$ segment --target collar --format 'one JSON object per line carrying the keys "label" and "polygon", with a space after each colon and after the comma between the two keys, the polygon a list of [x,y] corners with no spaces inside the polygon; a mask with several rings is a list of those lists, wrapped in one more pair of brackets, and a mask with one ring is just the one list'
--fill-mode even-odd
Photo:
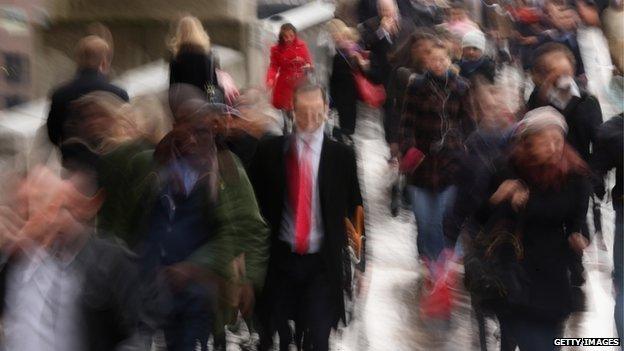
{"label": "collar", "polygon": [[79,68],[77,71],[77,75],[80,76],[104,76],[99,70],[91,68]]}
{"label": "collar", "polygon": [[325,123],[323,123],[318,129],[312,132],[296,132],[295,136],[297,143],[305,143],[316,153],[320,153],[324,136]]}

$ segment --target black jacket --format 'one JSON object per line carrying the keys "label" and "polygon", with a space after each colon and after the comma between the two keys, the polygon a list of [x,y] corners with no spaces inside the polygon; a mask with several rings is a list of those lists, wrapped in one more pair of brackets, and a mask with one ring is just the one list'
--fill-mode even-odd
{"label": "black jacket", "polygon": [[207,53],[201,48],[194,45],[186,44],[181,46],[178,53],[170,62],[170,85],[178,83],[183,83],[192,85],[198,88],[201,92],[205,94],[208,84],[218,88],[218,82],[216,73],[216,69],[219,68],[219,62],[213,53]]}
{"label": "black jacket", "polygon": [[[598,128],[602,122],[602,112],[598,100],[593,96],[582,90],[580,97],[573,97],[564,110],[559,110],[564,117],[568,126],[567,141],[579,154],[588,163],[591,155],[590,145],[596,143],[596,135]],[[526,107],[530,110],[547,105],[539,101],[538,94],[538,87],[532,93]]]}
{"label": "black jacket", "polygon": [[74,79],[55,89],[51,96],[51,104],[47,122],[48,135],[51,142],[56,145],[60,145],[62,141],[68,139],[72,135],[67,135],[65,128],[68,122],[75,117],[75,113],[71,108],[71,103],[86,94],[96,91],[104,91],[112,93],[127,102],[129,98],[126,91],[110,83],[104,75],[95,70],[89,69],[84,69],[79,71]]}
{"label": "black jacket", "polygon": [[[346,264],[347,250],[347,240],[345,226],[345,217],[352,218],[357,206],[362,205],[355,155],[352,149],[325,136],[321,153],[318,178],[324,237],[320,253],[326,265],[328,277],[338,309],[335,318],[336,324],[339,319],[345,320],[344,297],[344,288],[350,285],[350,267]],[[264,292],[259,304],[260,317],[269,311],[263,310],[263,305],[270,305],[270,301],[263,302],[275,295],[274,291],[279,272],[279,264],[283,261],[284,252],[279,238],[287,186],[285,155],[287,138],[281,136],[262,141],[251,165],[249,174],[257,197],[261,212],[271,229],[271,243],[270,256]]]}
{"label": "black jacket", "polygon": [[[522,253],[519,263],[528,280],[519,288],[522,292],[517,300],[510,301],[504,312],[510,312],[515,316],[523,315],[527,318],[559,320],[573,311],[572,295],[568,260],[569,250],[568,237],[574,233],[580,233],[586,216],[591,188],[589,178],[578,174],[570,174],[559,189],[550,188],[544,189],[523,178],[513,164],[502,168],[493,176],[489,186],[487,199],[497,190],[505,179],[521,179],[527,184],[530,194],[524,209],[517,213],[509,209],[507,219],[516,224],[510,230],[520,238]],[[508,202],[493,206],[487,200],[476,214],[477,222],[484,226],[502,207],[510,207]]]}
{"label": "black jacket", "polygon": [[356,111],[356,106],[358,97],[355,82],[353,77],[352,62],[349,62],[350,59],[346,57],[341,53],[337,51],[333,58],[332,71],[329,86],[329,91],[332,105],[337,111],[339,115],[340,125],[343,131],[351,134],[355,131]]}
{"label": "black jacket", "polygon": [[[90,237],[87,242],[75,259],[78,267],[81,267],[84,278],[79,302],[81,306],[82,318],[84,322],[83,336],[86,342],[86,350],[95,351],[115,351],[119,345],[125,344],[134,336],[137,331],[141,306],[139,294],[138,275],[136,260],[133,255],[119,246],[105,240]],[[6,292],[7,287],[6,282],[7,274],[14,261],[11,257],[0,269],[0,314],[4,312]]]}

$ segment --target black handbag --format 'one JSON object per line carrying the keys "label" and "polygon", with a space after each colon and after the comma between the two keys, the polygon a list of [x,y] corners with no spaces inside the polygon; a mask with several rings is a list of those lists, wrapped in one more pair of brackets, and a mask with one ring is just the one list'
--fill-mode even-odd
{"label": "black handbag", "polygon": [[523,221],[511,210],[510,206],[503,206],[504,208],[497,211],[480,230],[467,251],[464,260],[464,281],[466,288],[470,293],[474,305],[487,312],[499,312],[513,305],[527,305],[530,281],[522,263],[524,256],[524,249],[522,243],[522,235]]}

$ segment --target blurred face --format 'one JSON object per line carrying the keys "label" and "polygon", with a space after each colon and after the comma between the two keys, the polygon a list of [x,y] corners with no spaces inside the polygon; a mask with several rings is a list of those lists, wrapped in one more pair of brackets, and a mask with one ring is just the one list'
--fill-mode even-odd
{"label": "blurred face", "polygon": [[282,37],[284,41],[284,43],[289,44],[293,42],[296,36],[293,30],[285,30],[282,35]]}
{"label": "blurred face", "polygon": [[307,133],[315,132],[324,122],[327,112],[327,106],[324,101],[321,89],[297,93],[296,100],[294,104],[294,119],[297,131]]}
{"label": "blurred face", "polygon": [[462,49],[462,58],[469,61],[474,61],[479,60],[482,56],[483,54],[481,50],[477,48],[473,47],[466,47]]}
{"label": "blurred face", "polygon": [[541,73],[534,74],[534,81],[536,85],[547,84],[551,84],[557,81],[560,77],[565,76],[575,77],[575,68],[564,53],[554,52],[543,57],[541,61],[542,65]]}
{"label": "blurred face", "polygon": [[528,146],[530,149],[530,153],[533,157],[534,163],[537,165],[548,165],[555,164],[561,160],[563,153],[563,149],[565,144],[564,135],[558,127],[551,127],[529,137],[528,142]]}
{"label": "blurred face", "polygon": [[464,20],[466,16],[465,12],[463,9],[453,8],[449,10],[449,18],[450,22],[458,22]]}
{"label": "blurred face", "polygon": [[413,43],[411,50],[411,54],[412,62],[420,66],[424,64],[427,58],[431,51],[433,44],[430,40],[422,39]]}
{"label": "blurred face", "polygon": [[428,70],[436,76],[440,77],[446,74],[451,62],[448,54],[446,49],[438,48],[433,48],[427,58],[427,66]]}
{"label": "blurred face", "polygon": [[600,26],[600,16],[596,7],[589,4],[583,1],[577,1],[577,11],[580,18],[586,25],[595,26]]}

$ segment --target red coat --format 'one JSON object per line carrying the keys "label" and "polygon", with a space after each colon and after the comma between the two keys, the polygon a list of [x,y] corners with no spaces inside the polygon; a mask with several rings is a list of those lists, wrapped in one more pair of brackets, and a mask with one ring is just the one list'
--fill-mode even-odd
{"label": "red coat", "polygon": [[289,111],[292,110],[292,100],[293,90],[297,83],[305,75],[304,66],[313,64],[306,44],[298,38],[290,44],[282,45],[278,43],[271,48],[270,63],[267,74],[267,85],[269,89],[273,88],[273,98],[272,102],[275,108]]}

